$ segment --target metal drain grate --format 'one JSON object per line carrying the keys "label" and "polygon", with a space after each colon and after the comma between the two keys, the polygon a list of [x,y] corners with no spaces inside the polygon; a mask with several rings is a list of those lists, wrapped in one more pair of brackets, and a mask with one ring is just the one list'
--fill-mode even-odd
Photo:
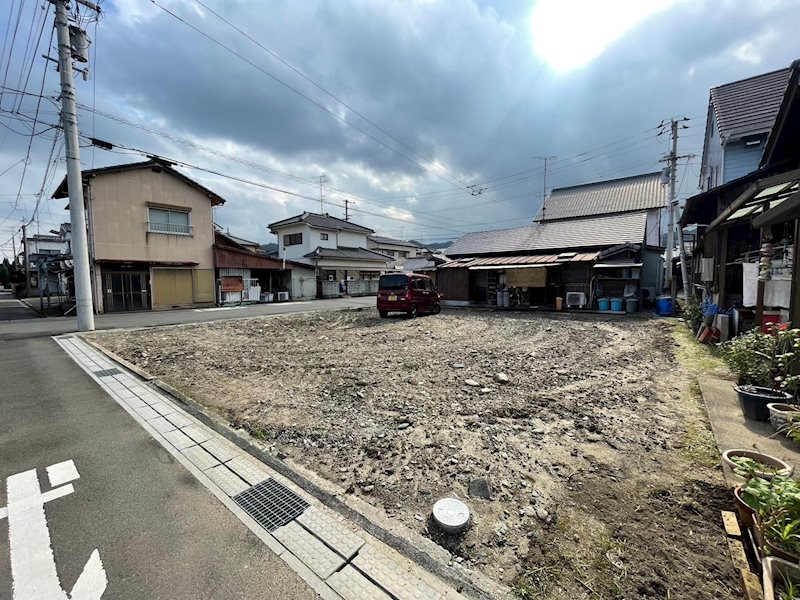
{"label": "metal drain grate", "polygon": [[115,375],[121,373],[119,369],[115,368],[111,368],[109,369],[95,371],[94,374],[99,377],[105,377]]}
{"label": "metal drain grate", "polygon": [[274,479],[270,478],[263,481],[233,497],[234,501],[265,529],[271,532],[287,524],[299,516],[309,507],[309,503],[291,490]]}

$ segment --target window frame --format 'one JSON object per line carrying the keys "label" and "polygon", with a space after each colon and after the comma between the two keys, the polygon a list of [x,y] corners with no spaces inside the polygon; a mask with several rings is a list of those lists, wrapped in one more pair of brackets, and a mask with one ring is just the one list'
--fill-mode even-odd
{"label": "window frame", "polygon": [[[285,248],[290,246],[301,245],[303,244],[303,232],[299,232],[297,233],[283,234],[283,247]],[[295,239],[299,241],[291,241]]]}
{"label": "window frame", "polygon": [[329,239],[329,234],[327,233],[320,233],[320,239],[323,241],[328,241]]}
{"label": "window frame", "polygon": [[[192,213],[191,208],[157,205],[153,205],[147,204],[147,233],[167,235],[188,236],[193,236]],[[167,222],[152,220],[152,211],[159,211],[167,213]],[[186,215],[186,223],[171,223],[171,215],[176,214]]]}

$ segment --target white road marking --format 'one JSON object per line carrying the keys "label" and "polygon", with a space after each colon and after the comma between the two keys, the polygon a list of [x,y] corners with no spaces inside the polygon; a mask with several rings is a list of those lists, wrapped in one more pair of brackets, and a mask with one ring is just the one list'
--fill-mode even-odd
{"label": "white road marking", "polygon": [[51,487],[55,488],[60,485],[79,479],[80,477],[73,460],[69,460],[46,467],[46,469]]}
{"label": "white road marking", "polygon": [[[107,578],[97,548],[93,551],[69,596],[62,588],[58,576],[43,504],[75,492],[71,483],[42,493],[36,468],[7,477],[8,506],[0,510],[0,515],[8,517],[10,557],[14,600],[100,600],[107,586]],[[52,467],[47,468],[49,478],[66,476],[74,479],[79,477],[72,460],[57,465],[51,476]],[[71,463],[71,468],[62,466]]]}

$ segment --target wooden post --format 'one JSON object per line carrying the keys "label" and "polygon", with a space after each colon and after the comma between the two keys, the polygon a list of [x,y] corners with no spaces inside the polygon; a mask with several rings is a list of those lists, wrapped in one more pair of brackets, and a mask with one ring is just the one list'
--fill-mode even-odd
{"label": "wooden post", "polygon": [[726,293],[726,269],[728,253],[728,228],[724,228],[720,230],[718,238],[718,253],[719,260],[718,283],[719,292],[718,301],[719,308],[724,310],[727,302]]}

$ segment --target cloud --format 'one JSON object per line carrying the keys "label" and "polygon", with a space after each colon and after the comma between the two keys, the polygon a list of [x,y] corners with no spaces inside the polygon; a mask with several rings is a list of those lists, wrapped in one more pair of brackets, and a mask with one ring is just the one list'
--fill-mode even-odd
{"label": "cloud", "polygon": [[[82,110],[80,128],[85,134],[293,192],[295,196],[194,170],[185,171],[229,200],[216,214],[217,221],[243,237],[267,241],[266,224],[305,210],[319,210],[319,188],[312,180],[324,172],[328,177],[324,209],[341,217],[345,197],[353,201],[353,219],[385,234],[434,240],[451,239],[467,231],[524,225],[535,215],[541,202],[542,164],[532,156],[558,155],[548,166],[548,188],[659,170],[666,145],[653,128],[663,119],[679,114],[693,117],[679,144],[680,153],[700,153],[709,87],[786,66],[797,56],[793,33],[800,29],[800,15],[791,0],[763,2],[657,0],[658,14],[634,11],[619,30],[582,50],[580,69],[555,70],[534,52],[539,39],[530,19],[552,2],[461,0],[401,3],[385,0],[275,0],[270,3],[202,0],[317,83],[318,88],[193,2],[158,1],[209,35],[207,39],[149,2],[109,0],[93,39],[98,61],[92,64],[93,82],[77,81],[78,102],[243,159],[237,161]],[[22,193],[39,191],[52,141],[37,135]],[[0,130],[0,171],[25,155],[28,138]],[[84,167],[142,160],[141,156],[82,148]],[[0,203],[0,238],[34,209],[32,196],[24,196],[24,212]],[[50,202],[40,216],[42,231],[67,218],[60,205]],[[16,193],[20,170],[13,169],[0,179],[4,193]],[[58,74],[48,70],[44,93],[57,94]],[[37,63],[28,89],[38,91],[44,60]],[[691,191],[696,164],[687,167],[683,195]],[[8,78],[16,83],[22,66],[20,52]],[[47,120],[57,120],[53,103],[46,101]],[[36,102],[25,101],[22,110],[32,114]],[[554,45],[555,61],[567,59]],[[342,105],[320,88],[330,91],[349,106]],[[575,9],[572,16],[595,14]]]}

